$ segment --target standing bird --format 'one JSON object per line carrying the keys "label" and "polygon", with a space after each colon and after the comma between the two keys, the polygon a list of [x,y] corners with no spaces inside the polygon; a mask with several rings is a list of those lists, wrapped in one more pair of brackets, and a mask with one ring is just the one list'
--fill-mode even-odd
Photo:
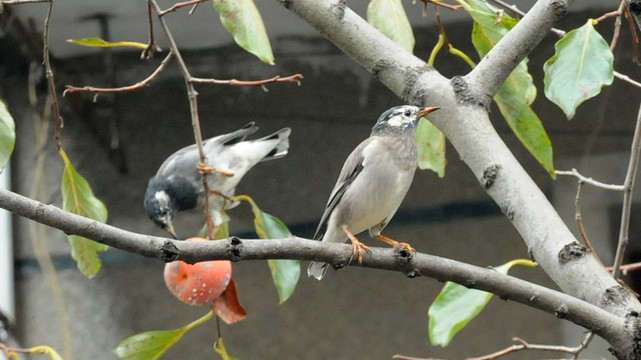
{"label": "standing bird", "polygon": [[144,205],[148,215],[152,221],[176,238],[172,222],[174,215],[179,211],[191,209],[204,205],[205,195],[201,172],[208,172],[207,183],[210,191],[209,198],[210,213],[215,227],[221,225],[225,220],[223,211],[234,206],[232,200],[236,187],[242,178],[253,166],[262,161],[280,158],[287,154],[289,146],[288,136],[292,130],[285,128],[263,138],[254,140],[244,140],[249,135],[255,133],[258,129],[252,121],[236,131],[217,136],[204,141],[203,146],[205,157],[205,163],[201,164],[197,145],[190,145],[175,152],[164,161],[155,175],[149,181],[144,200]]}
{"label": "standing bird", "polygon": [[[362,251],[368,251],[369,247],[359,241],[354,235],[369,229],[369,235],[395,247],[400,246],[413,251],[409,244],[397,242],[380,234],[396,212],[410,187],[418,162],[417,150],[415,140],[415,130],[420,118],[438,109],[434,107],[421,108],[409,105],[404,105],[391,108],[382,114],[373,128],[370,137],[359,144],[348,157],[341,171],[336,184],[332,191],[319,225],[314,236],[315,240],[340,243],[350,240],[353,247],[353,254],[358,256],[359,263],[362,262]],[[308,275],[320,280],[324,277],[328,267],[327,263],[312,262],[308,268]]]}

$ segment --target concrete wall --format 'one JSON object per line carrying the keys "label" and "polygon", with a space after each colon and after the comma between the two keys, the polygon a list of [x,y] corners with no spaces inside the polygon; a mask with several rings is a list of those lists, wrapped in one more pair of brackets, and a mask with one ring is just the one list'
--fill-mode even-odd
{"label": "concrete wall", "polygon": [[[290,155],[280,160],[261,164],[247,175],[237,192],[251,195],[263,209],[281,218],[298,236],[311,236],[345,157],[369,132],[379,113],[401,101],[323,39],[291,36],[274,39],[277,67],[263,65],[233,46],[186,53],[186,59],[194,75],[204,77],[253,79],[301,72],[305,77],[301,86],[286,84],[269,86],[269,93],[256,88],[199,86],[199,106],[204,136],[211,136],[233,130],[250,121],[256,121],[264,135],[287,125],[292,128]],[[249,314],[247,321],[221,328],[230,353],[241,359],[388,359],[396,353],[420,357],[459,358],[488,353],[508,345],[515,335],[531,342],[576,345],[582,336],[576,332],[566,335],[558,319],[521,305],[496,299],[445,349],[430,346],[427,334],[427,308],[443,285],[429,278],[408,279],[400,274],[354,268],[329,273],[322,283],[303,277],[292,299],[280,306],[265,262],[234,263],[234,276],[240,288],[240,298]],[[115,97],[128,173],[119,172],[101,142],[113,111],[99,103],[91,109],[90,96],[70,96],[63,100],[66,121],[62,142],[79,172],[84,175],[110,210],[109,223],[136,232],[163,235],[146,217],[141,202],[147,181],[168,154],[194,141],[183,83],[174,65],[148,88]],[[167,291],[162,279],[162,263],[113,249],[102,255],[103,268],[95,279],[85,279],[75,268],[62,232],[45,228],[45,239],[36,243],[52,252],[70,328],[75,359],[113,359],[111,352],[123,338],[142,331],[180,327],[208,311],[183,305]],[[527,257],[527,248],[448,144],[448,169],[444,180],[429,172],[418,171],[413,186],[399,212],[384,233],[412,244],[420,251],[486,266],[501,264],[518,257]],[[571,123],[540,94],[535,107],[551,136],[558,165],[578,167],[590,176],[609,175],[613,181],[621,181],[640,95],[617,81],[600,99],[587,102]],[[62,350],[61,321],[49,283],[38,267],[27,220],[15,218],[17,302],[16,333],[25,347],[45,343]],[[23,73],[9,68],[1,88],[17,121],[18,141],[13,164],[14,191],[27,195],[34,176],[34,160],[39,151],[46,152],[45,177],[46,190],[43,201],[60,205],[60,161],[51,142],[43,149],[35,147],[32,121],[25,98],[25,79]],[[502,136],[553,202],[558,200],[572,230],[574,180],[553,181],[520,146],[494,108],[495,123]],[[67,59],[57,64],[60,84],[99,85],[104,81],[99,56]],[[165,358],[194,359],[212,358],[216,328],[213,321],[190,332],[168,354]],[[137,82],[155,69],[160,59],[142,63],[136,53],[121,53],[116,58],[118,85]],[[232,211],[231,232],[253,238],[251,211],[243,205]],[[435,65],[447,76],[468,72],[467,64],[443,54]],[[419,28],[417,32],[417,53],[425,59],[437,32],[432,28]],[[552,36],[531,59],[531,69],[540,85],[542,62],[551,55]],[[448,26],[448,35],[462,48],[469,46],[469,23]],[[183,233],[198,231],[201,222],[199,213],[181,215],[176,227]],[[544,285],[552,284],[541,269],[515,269],[513,275]],[[600,154],[608,154],[617,171],[589,165]],[[619,194],[608,194],[595,218],[604,215],[603,208],[619,201]],[[629,70],[629,57],[622,54],[619,71]],[[618,48],[627,51],[628,40],[624,37]],[[605,253],[612,250],[612,244],[603,239]],[[605,348],[600,346],[596,356],[606,356]],[[532,358],[531,354],[518,354],[513,358]],[[73,105],[80,97],[86,101],[82,106]]]}

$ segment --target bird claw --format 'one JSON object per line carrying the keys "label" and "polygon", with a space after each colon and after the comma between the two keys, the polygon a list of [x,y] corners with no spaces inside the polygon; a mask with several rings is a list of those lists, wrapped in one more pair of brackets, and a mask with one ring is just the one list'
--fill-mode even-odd
{"label": "bird claw", "polygon": [[366,245],[359,241],[356,242],[352,241],[352,256],[350,260],[351,263],[351,261],[355,255],[358,255],[358,263],[362,265],[363,255],[363,251],[365,251],[370,254],[371,254],[371,252],[370,248]]}
{"label": "bird claw", "polygon": [[352,244],[352,253],[350,258],[349,263],[351,263],[355,255],[358,255],[358,263],[362,265],[363,255],[363,251],[370,253],[372,252],[369,247],[358,240],[354,234],[347,228],[343,228],[343,230],[350,240]]}
{"label": "bird claw", "polygon": [[210,175],[216,173],[218,173],[224,176],[228,177],[232,177],[235,175],[231,172],[219,169],[216,169],[208,166],[203,163],[198,163],[197,166],[198,170],[201,175]]}

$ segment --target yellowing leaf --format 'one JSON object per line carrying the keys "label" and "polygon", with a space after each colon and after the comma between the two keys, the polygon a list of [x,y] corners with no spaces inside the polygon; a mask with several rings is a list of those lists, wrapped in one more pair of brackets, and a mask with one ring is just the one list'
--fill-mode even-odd
{"label": "yellowing leaf", "polygon": [[15,123],[6,106],[4,102],[0,101],[0,173],[2,173],[13,151],[15,144]]}
{"label": "yellowing leaf", "polygon": [[254,0],[213,0],[213,5],[216,11],[219,13],[222,24],[233,37],[235,41],[240,47],[256,56],[262,61],[270,65],[274,65],[274,58],[269,40],[260,14],[253,1]]}
{"label": "yellowing leaf", "polygon": [[555,44],[555,55],[544,64],[544,80],[546,97],[559,106],[564,112],[568,119],[572,119],[578,106],[586,100],[595,96],[601,92],[602,87],[612,84],[614,78],[613,61],[613,55],[607,43],[594,28],[591,18],[585,25],[569,32]]}
{"label": "yellowing leaf", "polygon": [[109,42],[97,37],[91,37],[93,38],[72,39],[68,39],[67,42],[90,47],[131,47],[141,49],[147,49],[148,44],[139,42],[127,41]]}
{"label": "yellowing leaf", "polygon": [[[107,210],[104,204],[98,199],[94,195],[89,184],[75,169],[71,163],[64,150],[60,149],[60,154],[65,165],[61,183],[61,188],[64,210],[104,223],[107,219]],[[91,278],[97,274],[101,266],[101,263],[97,253],[107,251],[109,247],[86,238],[75,235],[69,235],[68,238],[72,248],[72,257],[77,263],[78,268],[86,277]]]}
{"label": "yellowing leaf", "polygon": [[211,319],[214,314],[210,311],[206,315],[182,328],[171,330],[161,330],[144,332],[129,337],[122,341],[113,352],[121,359],[132,360],[154,360],[159,358],[182,338],[185,333],[195,327]]}
{"label": "yellowing leaf", "polygon": [[444,134],[435,126],[425,118],[421,118],[416,131],[416,141],[418,153],[418,167],[422,170],[428,169],[437,173],[440,178],[444,178],[446,164],[445,151],[445,147],[446,143]]}
{"label": "yellowing leaf", "polygon": [[400,45],[410,52],[412,52],[414,47],[415,41],[412,28],[406,14],[401,0],[371,0],[367,9],[367,21],[392,40]]}

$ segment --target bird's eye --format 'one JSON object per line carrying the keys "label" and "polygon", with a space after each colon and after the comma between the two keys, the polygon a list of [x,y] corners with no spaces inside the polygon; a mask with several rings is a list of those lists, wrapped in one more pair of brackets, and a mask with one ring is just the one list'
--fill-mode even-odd
{"label": "bird's eye", "polygon": [[404,115],[404,116],[408,117],[411,116],[411,112],[409,109],[405,110]]}

